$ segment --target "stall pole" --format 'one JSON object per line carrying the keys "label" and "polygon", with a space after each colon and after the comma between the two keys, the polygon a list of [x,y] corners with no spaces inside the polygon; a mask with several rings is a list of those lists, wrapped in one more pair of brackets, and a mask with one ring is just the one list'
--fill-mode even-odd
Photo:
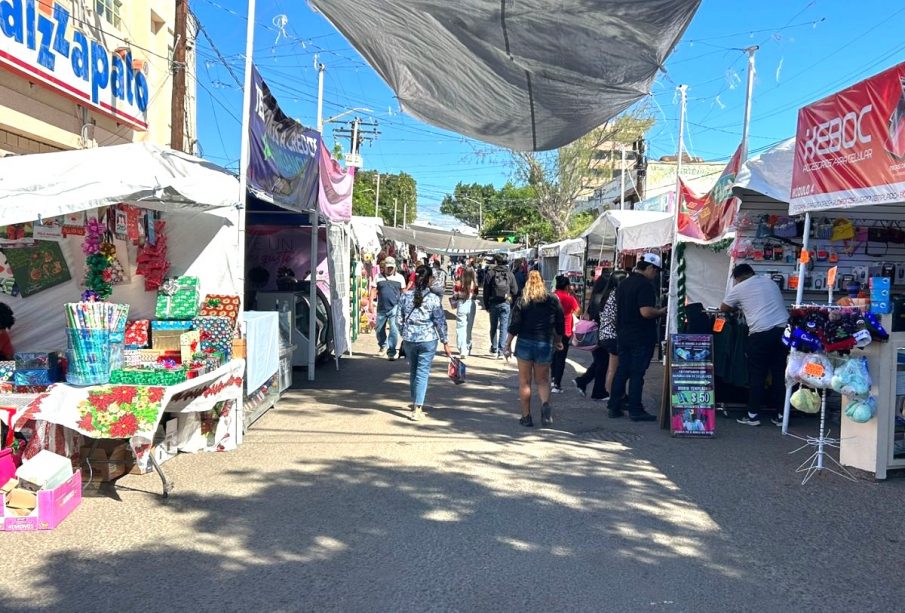
{"label": "stall pole", "polygon": [[311,226],[310,280],[309,293],[309,319],[308,342],[308,381],[315,381],[315,365],[317,350],[317,292],[318,242],[319,216],[316,204],[314,209],[308,214]]}
{"label": "stall pole", "polygon": [[620,210],[625,210],[625,176],[626,154],[626,149],[624,144],[621,149],[621,180],[620,203]]}
{"label": "stall pole", "polygon": [[747,160],[752,97],[753,95],[754,78],[756,73],[755,66],[755,54],[759,47],[756,45],[744,49],[748,56],[747,82],[746,97],[744,112],[744,119],[742,137],[742,148],[740,164],[744,164]]}
{"label": "stall pole", "polygon": [[239,196],[237,206],[239,210],[237,228],[238,232],[237,279],[239,286],[242,290],[240,298],[244,306],[245,260],[245,244],[246,222],[245,212],[247,200],[248,182],[248,172],[250,153],[250,143],[249,132],[251,108],[253,57],[255,13],[255,0],[248,0],[247,34],[245,58],[244,91],[243,95],[242,128],[240,151]]}
{"label": "stall pole", "polygon": [[[804,299],[804,279],[807,264],[803,255],[799,258],[798,281],[798,286],[796,292],[796,305],[802,304]],[[791,405],[792,386],[787,383],[783,411],[782,434],[787,434]],[[802,243],[802,254],[807,253],[809,246],[809,240],[811,225],[811,218],[810,213],[806,213]]]}
{"label": "stall pole", "polygon": [[323,99],[324,83],[325,65],[321,63],[317,64],[318,74],[318,88],[317,111],[317,130],[322,136],[323,128]]}
{"label": "stall pole", "polygon": [[675,280],[676,266],[675,249],[678,239],[678,222],[680,207],[681,172],[682,167],[684,130],[686,106],[687,85],[678,85],[677,89],[680,93],[679,135],[678,140],[677,165],[675,187],[675,194],[673,206],[673,233],[672,237],[673,253],[670,262],[669,300],[667,306],[668,310],[664,336],[664,342],[668,343],[671,333],[677,330],[677,307],[676,303],[677,295]]}

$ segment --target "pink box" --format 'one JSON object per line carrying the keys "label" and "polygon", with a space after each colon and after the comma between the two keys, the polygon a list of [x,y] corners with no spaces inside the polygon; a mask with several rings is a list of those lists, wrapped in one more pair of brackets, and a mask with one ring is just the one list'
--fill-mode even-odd
{"label": "pink box", "polygon": [[82,497],[81,480],[81,471],[76,471],[71,478],[53,490],[37,492],[37,506],[32,515],[25,517],[7,515],[7,508],[0,503],[0,516],[2,520],[0,530],[9,531],[20,531],[51,530],[58,526],[80,503]]}

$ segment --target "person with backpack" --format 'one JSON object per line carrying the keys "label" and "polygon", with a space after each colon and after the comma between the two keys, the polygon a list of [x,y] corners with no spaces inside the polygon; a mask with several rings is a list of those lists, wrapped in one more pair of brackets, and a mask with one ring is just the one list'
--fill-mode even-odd
{"label": "person with backpack", "polygon": [[[376,316],[376,336],[379,345],[377,355],[382,356],[385,351],[389,360],[392,361],[396,359],[399,333],[396,320],[397,309],[403,289],[407,285],[404,277],[396,272],[396,263],[394,257],[386,257],[381,265],[381,272],[370,282],[372,303],[375,299],[377,305]],[[385,331],[389,324],[389,336]]]}
{"label": "person with backpack", "polygon": [[498,359],[502,359],[505,347],[506,332],[509,326],[511,307],[511,302],[518,292],[517,282],[513,274],[506,265],[506,258],[504,254],[499,253],[494,255],[495,266],[486,273],[483,288],[483,306],[489,312],[490,322],[490,353]]}

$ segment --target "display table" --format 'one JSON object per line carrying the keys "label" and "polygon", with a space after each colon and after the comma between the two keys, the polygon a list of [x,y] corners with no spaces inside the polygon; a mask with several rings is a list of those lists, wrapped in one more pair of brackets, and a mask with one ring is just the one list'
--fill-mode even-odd
{"label": "display table", "polygon": [[[231,450],[241,443],[243,429],[241,413],[245,360],[235,359],[213,371],[175,386],[142,386],[115,384],[84,387],[76,387],[62,383],[53,385],[16,414],[13,427],[18,431],[30,420],[60,425],[95,439],[129,439],[138,466],[147,471],[151,466],[160,474],[166,496],[172,486],[158,465],[151,450],[155,434],[165,413],[190,413],[210,411],[223,401],[216,437],[218,450]],[[16,406],[15,399],[0,395],[0,406]]]}

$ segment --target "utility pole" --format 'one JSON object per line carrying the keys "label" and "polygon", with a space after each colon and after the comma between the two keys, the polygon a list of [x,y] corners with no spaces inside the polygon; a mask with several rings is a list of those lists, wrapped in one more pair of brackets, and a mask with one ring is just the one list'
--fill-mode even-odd
{"label": "utility pole", "polygon": [[378,172],[376,176],[376,184],[375,207],[375,212],[374,216],[379,218],[379,206],[380,184],[380,173]]}
{"label": "utility pole", "polygon": [[755,53],[760,47],[755,45],[744,49],[748,56],[748,66],[747,79],[746,98],[744,112],[744,118],[742,142],[742,149],[740,165],[746,163],[748,152],[748,146],[750,118],[755,72]]}
{"label": "utility pole", "polygon": [[393,225],[394,227],[398,227],[397,223],[398,203],[398,198],[394,197],[394,210]]}
{"label": "utility pole", "polygon": [[404,203],[403,224],[403,228],[407,228],[407,198]]}
{"label": "utility pole", "polygon": [[322,63],[317,63],[317,60],[315,56],[315,61],[318,72],[318,88],[317,111],[317,131],[322,134],[323,128],[323,95],[324,87],[325,65]]}
{"label": "utility pole", "polygon": [[625,210],[625,189],[626,155],[626,149],[624,143],[621,148],[621,181],[620,204],[620,210]]}
{"label": "utility pole", "polygon": [[171,70],[173,79],[171,101],[171,148],[180,151],[185,151],[185,135],[186,113],[185,107],[186,91],[186,52],[187,34],[188,0],[175,0],[174,44]]}
{"label": "utility pole", "polygon": [[[359,152],[362,144],[366,141],[370,142],[376,139],[381,133],[377,130],[378,123],[364,121],[357,117],[350,121],[350,127],[334,129],[334,137],[348,138],[350,142],[351,162],[360,162],[357,158]],[[358,164],[349,163],[350,167]]]}

